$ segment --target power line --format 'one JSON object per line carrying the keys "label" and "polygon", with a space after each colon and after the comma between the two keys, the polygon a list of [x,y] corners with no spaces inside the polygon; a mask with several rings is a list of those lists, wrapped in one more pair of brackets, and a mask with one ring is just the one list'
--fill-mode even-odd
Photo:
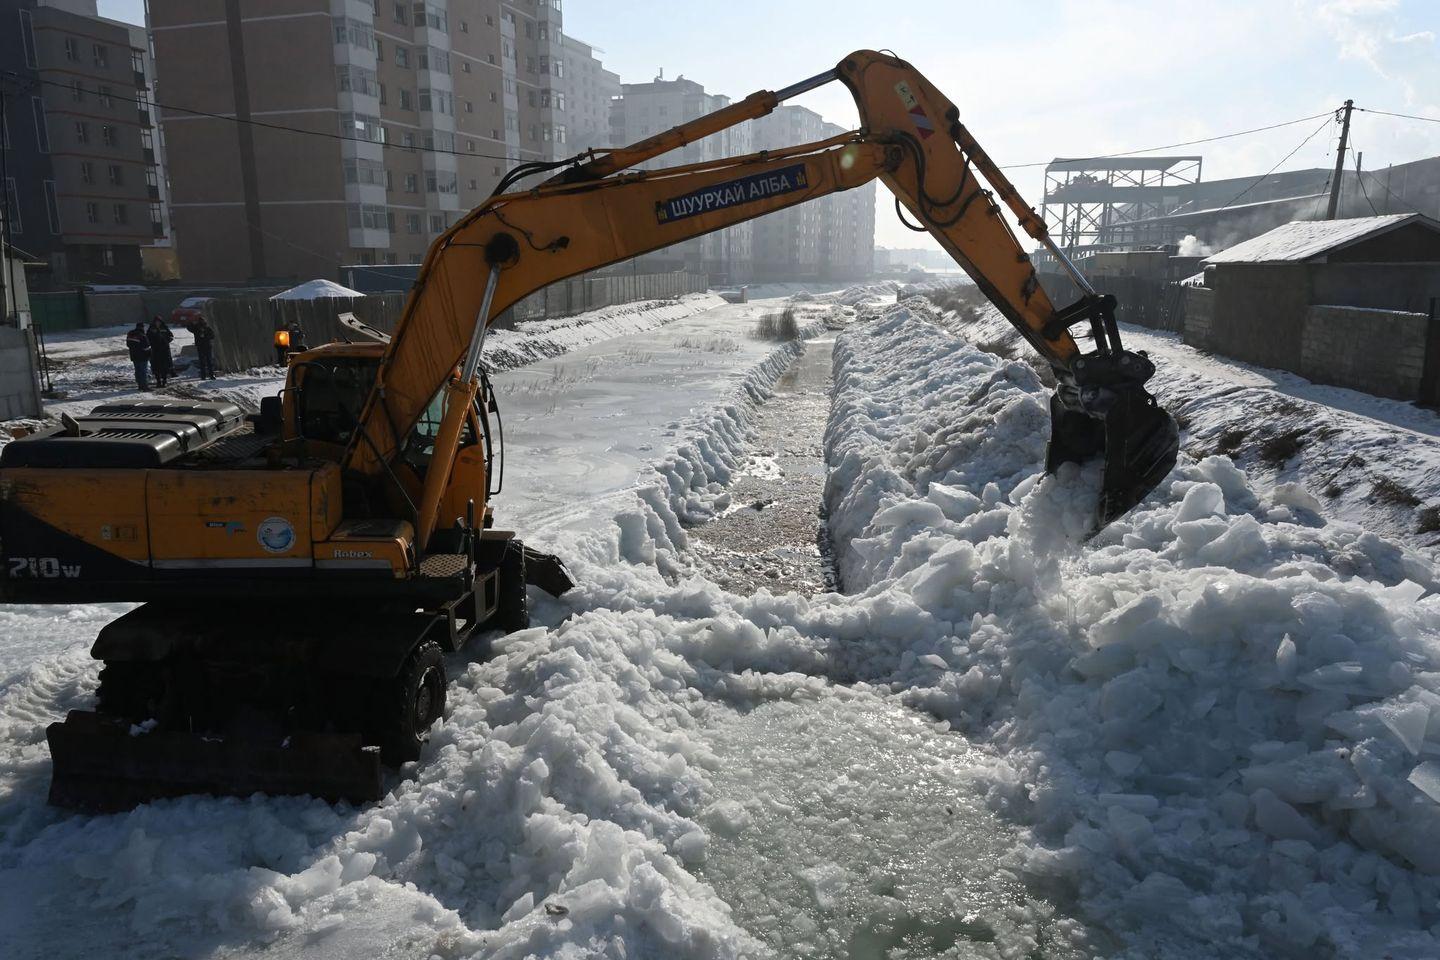
{"label": "power line", "polygon": [[[520,160],[504,156],[485,153],[420,146],[405,146],[387,141],[379,141],[316,130],[311,130],[263,121],[213,113],[186,107],[107,93],[103,97],[147,107],[156,107],[166,110],[273,130],[330,139],[339,141],[379,145],[383,149],[397,149],[409,152],[419,152],[504,161],[508,163],[516,163]],[[98,89],[93,90],[85,88],[77,84],[40,78],[37,83],[93,95],[98,98],[102,96]],[[18,83],[22,80],[17,73],[5,72],[0,77]]]}
{"label": "power line", "polygon": [[[1172,149],[1214,142],[1290,126],[1316,119],[1333,116],[1333,111],[1326,112],[1260,127],[1194,140],[1095,156],[1054,159],[1075,162],[1119,158],[1161,150]],[[999,169],[1017,169],[1047,166],[1056,160],[1001,165]]]}
{"label": "power line", "polygon": [[1298,152],[1330,123],[1334,122],[1333,114],[1325,114],[1326,118],[1321,125],[1304,138],[1298,145],[1264,174],[1257,178],[1247,187],[1219,209],[1223,210],[1230,207],[1266,179]]}
{"label": "power line", "polygon": [[1436,123],[1440,123],[1440,118],[1406,114],[1369,108],[1355,107],[1354,109],[1379,115],[1429,122]]}

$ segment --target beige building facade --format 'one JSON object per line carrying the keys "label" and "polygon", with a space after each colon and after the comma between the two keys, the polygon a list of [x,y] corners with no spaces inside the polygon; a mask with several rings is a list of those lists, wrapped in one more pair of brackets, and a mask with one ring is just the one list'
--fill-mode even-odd
{"label": "beige building facade", "polygon": [[149,84],[143,39],[126,25],[98,18],[93,2],[35,5],[21,26],[31,31],[39,84],[32,94],[33,117],[50,161],[52,179],[44,183],[50,231],[58,236],[57,251],[50,256],[53,279],[58,282],[131,283],[143,278],[141,248],[165,239],[161,171],[148,95]]}
{"label": "beige building facade", "polygon": [[570,155],[562,10],[559,0],[447,0],[423,3],[358,0],[150,0],[149,9],[172,190],[172,215],[183,274],[192,280],[337,277],[343,264],[418,263],[435,237],[487,197],[505,171],[521,162]]}

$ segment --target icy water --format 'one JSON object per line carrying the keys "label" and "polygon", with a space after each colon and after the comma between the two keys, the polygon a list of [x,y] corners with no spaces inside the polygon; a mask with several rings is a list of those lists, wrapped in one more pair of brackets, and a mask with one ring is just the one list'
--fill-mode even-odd
{"label": "icy water", "polygon": [[732,505],[724,515],[691,531],[692,558],[701,573],[731,592],[744,595],[763,587],[775,592],[817,593],[836,588],[827,532],[821,512],[825,469],[822,437],[829,412],[834,332],[804,342],[804,351],[776,384],[772,398],[755,413],[756,437],[748,463],[730,486]]}
{"label": "icy water", "polygon": [[937,731],[930,720],[901,705],[868,693],[839,688],[818,700],[774,702],[715,721],[706,738],[721,760],[713,784],[717,798],[704,815],[711,839],[701,876],[733,907],[735,920],[782,956],[824,958],[967,958],[1091,956],[1095,946],[1081,925],[1032,895],[1000,866],[1015,841],[1015,830],[984,804],[982,778],[987,761],[958,734]]}

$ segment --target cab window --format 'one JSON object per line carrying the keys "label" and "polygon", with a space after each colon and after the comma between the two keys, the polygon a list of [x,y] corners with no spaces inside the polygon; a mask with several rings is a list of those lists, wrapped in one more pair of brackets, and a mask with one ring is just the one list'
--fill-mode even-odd
{"label": "cab window", "polygon": [[[433,455],[437,435],[444,415],[446,390],[442,388],[424,410],[404,443],[402,459],[419,473],[424,473]],[[472,417],[467,416],[461,431],[460,446],[464,447],[476,442]]]}

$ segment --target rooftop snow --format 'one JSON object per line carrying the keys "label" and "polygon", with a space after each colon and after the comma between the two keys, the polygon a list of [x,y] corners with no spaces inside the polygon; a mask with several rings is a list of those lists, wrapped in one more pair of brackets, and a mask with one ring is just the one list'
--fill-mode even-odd
{"label": "rooftop snow", "polygon": [[364,294],[328,280],[316,279],[298,285],[275,295],[270,300],[309,300],[325,298],[352,298],[366,296]]}
{"label": "rooftop snow", "polygon": [[1418,214],[1394,214],[1390,215],[1326,221],[1297,221],[1286,224],[1206,258],[1205,263],[1223,263],[1300,262],[1349,246],[1361,240],[1387,232],[1415,219],[1440,231],[1440,224]]}

